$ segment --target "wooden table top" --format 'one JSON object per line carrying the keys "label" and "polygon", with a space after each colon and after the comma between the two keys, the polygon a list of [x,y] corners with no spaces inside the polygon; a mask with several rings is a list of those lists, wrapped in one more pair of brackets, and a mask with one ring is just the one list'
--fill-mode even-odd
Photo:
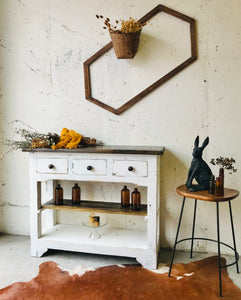
{"label": "wooden table top", "polygon": [[189,191],[189,189],[185,186],[187,185],[182,185],[177,187],[176,192],[180,195],[184,197],[200,200],[215,202],[223,202],[228,201],[234,199],[239,195],[239,191],[234,189],[224,188],[224,195],[220,196],[212,195],[214,194],[209,194],[207,190],[200,191],[194,192]]}
{"label": "wooden table top", "polygon": [[82,147],[74,149],[61,149],[53,150],[49,148],[44,148],[24,149],[21,151],[26,152],[42,152],[57,153],[61,152],[68,153],[108,153],[113,154],[111,153],[118,154],[133,154],[154,155],[161,155],[165,152],[165,147],[161,146],[128,146],[108,145],[104,145],[102,146],[96,146]]}

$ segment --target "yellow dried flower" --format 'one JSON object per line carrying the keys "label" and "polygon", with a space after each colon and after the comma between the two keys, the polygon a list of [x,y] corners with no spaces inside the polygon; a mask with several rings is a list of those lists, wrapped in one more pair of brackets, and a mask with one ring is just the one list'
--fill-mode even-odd
{"label": "yellow dried flower", "polygon": [[[107,27],[109,31],[112,32],[118,31],[120,33],[131,33],[139,31],[143,28],[142,27],[146,25],[146,22],[142,24],[137,20],[131,17],[130,16],[129,20],[120,20],[121,24],[121,25],[120,29],[117,29],[117,27],[110,24],[110,20],[107,16],[107,18],[105,18],[104,25],[106,25],[102,28],[106,29]],[[96,15],[97,18],[103,18],[103,16]],[[116,22],[114,23],[119,24],[119,21],[117,20],[114,21]]]}

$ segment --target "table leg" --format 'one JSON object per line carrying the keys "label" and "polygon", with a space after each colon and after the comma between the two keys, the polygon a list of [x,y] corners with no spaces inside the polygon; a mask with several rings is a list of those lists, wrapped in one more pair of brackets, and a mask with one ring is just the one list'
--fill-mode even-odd
{"label": "table leg", "polygon": [[218,249],[218,256],[219,272],[219,283],[220,297],[222,297],[222,287],[221,270],[221,265],[220,248],[220,236],[219,219],[219,204],[220,203],[216,202],[217,219],[217,233]]}
{"label": "table leg", "polygon": [[182,206],[179,219],[177,231],[174,245],[172,257],[170,267],[168,276],[170,277],[171,273],[171,271],[172,267],[175,254],[176,247],[178,239],[179,233],[182,217],[183,212],[185,203],[185,199],[186,199],[184,196]]}
{"label": "table leg", "polygon": [[235,235],[234,230],[233,220],[232,213],[231,202],[229,199],[229,204],[230,218],[232,231],[233,241],[234,249],[235,253],[236,265],[237,273],[239,273],[238,258],[236,247]]}
{"label": "table leg", "polygon": [[193,252],[193,245],[194,237],[195,225],[196,217],[196,213],[197,199],[195,199],[194,208],[193,224],[192,230],[192,234],[191,247],[190,258],[192,258]]}

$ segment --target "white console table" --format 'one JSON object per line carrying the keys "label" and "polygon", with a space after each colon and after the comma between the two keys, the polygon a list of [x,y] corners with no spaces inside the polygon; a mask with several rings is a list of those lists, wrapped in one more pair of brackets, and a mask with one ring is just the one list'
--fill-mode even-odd
{"label": "white console table", "polygon": [[[88,147],[69,150],[62,149],[58,150],[40,149],[22,150],[30,153],[30,221],[31,243],[31,255],[39,257],[49,249],[56,249],[110,255],[133,257],[145,267],[151,269],[156,269],[158,252],[160,243],[160,157],[164,152],[164,147],[96,146],[98,147]],[[130,184],[146,187],[147,191],[147,203],[141,206],[141,211],[136,211],[121,208],[120,197],[114,201],[111,199],[107,202],[101,202],[96,199],[87,200],[82,198],[80,206],[72,206],[71,199],[65,199],[63,206],[54,205],[53,198],[54,191],[57,181],[90,182],[104,182]],[[99,212],[109,214],[118,214],[137,216],[144,216],[146,223],[146,230],[119,228],[107,228],[101,239],[93,240],[88,237],[89,229],[83,226],[56,224],[56,210]],[[47,212],[44,220],[42,215]]]}

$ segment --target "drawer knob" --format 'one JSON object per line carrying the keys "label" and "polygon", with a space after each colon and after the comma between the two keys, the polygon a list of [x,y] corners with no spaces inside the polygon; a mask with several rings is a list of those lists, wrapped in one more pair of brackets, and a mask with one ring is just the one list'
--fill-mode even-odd
{"label": "drawer knob", "polygon": [[135,169],[131,166],[129,166],[128,169],[129,171],[133,171]]}
{"label": "drawer knob", "polygon": [[89,170],[89,171],[93,169],[93,167],[89,165],[88,167],[87,165],[87,170]]}
{"label": "drawer knob", "polygon": [[54,165],[53,164],[49,164],[48,168],[51,169],[55,168],[54,167]]}

